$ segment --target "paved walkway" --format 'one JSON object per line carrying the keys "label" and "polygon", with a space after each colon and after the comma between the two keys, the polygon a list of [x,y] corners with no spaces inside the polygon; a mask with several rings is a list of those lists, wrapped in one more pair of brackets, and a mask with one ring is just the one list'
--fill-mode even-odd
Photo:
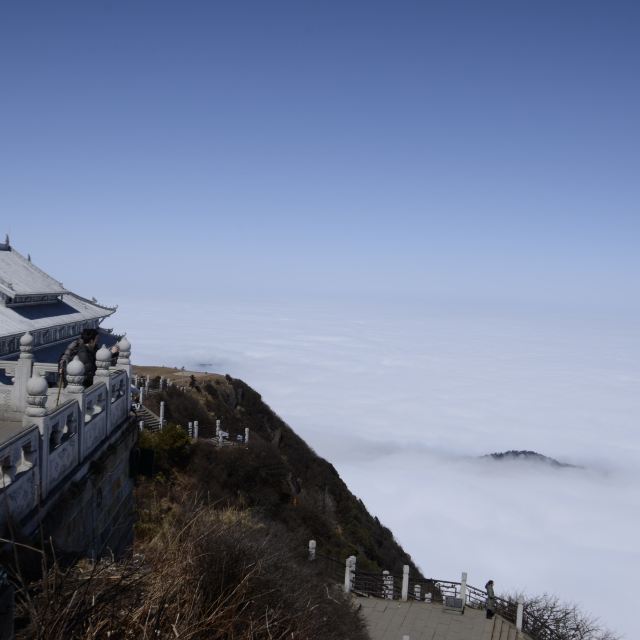
{"label": "paved walkway", "polygon": [[467,608],[464,615],[454,612],[444,611],[441,604],[430,604],[412,601],[406,602],[373,598],[357,597],[356,601],[365,620],[372,640],[405,640],[403,636],[408,636],[409,640],[516,640],[516,627],[496,616],[493,620],[487,620],[484,611]]}

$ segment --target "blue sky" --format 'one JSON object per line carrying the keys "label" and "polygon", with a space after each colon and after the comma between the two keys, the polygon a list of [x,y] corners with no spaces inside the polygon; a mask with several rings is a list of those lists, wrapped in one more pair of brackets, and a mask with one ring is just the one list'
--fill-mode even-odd
{"label": "blue sky", "polygon": [[[36,262],[84,293],[118,295],[114,283],[125,271],[115,258],[127,256],[153,296],[180,279],[184,295],[209,285],[211,272],[219,273],[212,291],[228,287],[270,294],[445,294],[583,304],[629,305],[637,297],[639,217],[640,9],[634,2],[234,2],[5,2],[0,8],[0,224]],[[81,268],[101,258],[109,261],[109,275]]]}

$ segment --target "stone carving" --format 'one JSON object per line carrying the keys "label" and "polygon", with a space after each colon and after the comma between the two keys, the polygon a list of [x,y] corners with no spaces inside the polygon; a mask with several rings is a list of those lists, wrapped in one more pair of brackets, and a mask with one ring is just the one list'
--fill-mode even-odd
{"label": "stone carving", "polygon": [[67,366],[67,378],[68,384],[66,389],[67,393],[76,394],[81,394],[84,390],[83,384],[84,380],[85,369],[84,365],[76,355],[72,361]]}
{"label": "stone carving", "polygon": [[46,406],[48,386],[46,379],[38,372],[34,372],[34,374],[29,380],[27,384],[27,400],[26,415],[32,417],[41,417],[46,415]]}
{"label": "stone carving", "polygon": [[20,359],[24,360],[25,359],[33,360],[33,356],[32,352],[34,339],[31,333],[27,332],[21,336],[20,341]]}
{"label": "stone carving", "polygon": [[96,378],[109,378],[109,369],[111,362],[111,353],[109,349],[104,345],[96,352]]}
{"label": "stone carving", "polygon": [[123,337],[118,344],[119,352],[117,362],[118,366],[128,366],[130,363],[131,345],[127,338]]}

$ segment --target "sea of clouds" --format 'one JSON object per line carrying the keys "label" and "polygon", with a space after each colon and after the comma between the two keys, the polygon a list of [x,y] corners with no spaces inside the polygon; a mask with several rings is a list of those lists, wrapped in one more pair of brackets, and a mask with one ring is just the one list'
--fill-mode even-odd
{"label": "sea of clouds", "polygon": [[[318,453],[332,462],[348,485],[391,530],[427,576],[454,580],[467,570],[470,583],[481,587],[491,577],[500,592],[552,593],[573,602],[631,640],[639,636],[633,596],[640,565],[640,435],[637,430],[640,413],[640,330],[623,316],[542,312],[530,309],[485,308],[478,304],[334,301],[176,302],[137,299],[123,302],[112,324],[128,332],[136,362],[229,373],[248,382]],[[580,468],[557,468],[534,462],[481,459],[482,454],[513,449],[534,450]]]}

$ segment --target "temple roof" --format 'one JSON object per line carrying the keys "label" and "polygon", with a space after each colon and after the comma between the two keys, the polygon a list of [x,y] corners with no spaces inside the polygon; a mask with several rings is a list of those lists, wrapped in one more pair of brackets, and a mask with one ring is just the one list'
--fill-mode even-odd
{"label": "temple roof", "polygon": [[65,293],[62,301],[55,303],[12,307],[0,306],[0,337],[12,335],[49,327],[103,318],[113,314],[116,308],[104,307],[71,293]]}
{"label": "temple roof", "polygon": [[1,243],[0,248],[0,292],[10,297],[21,295],[54,294],[58,295],[66,292],[62,283],[58,282],[36,266],[7,243]]}
{"label": "temple roof", "polygon": [[0,337],[7,336],[50,327],[104,318],[114,313],[116,307],[109,307],[98,304],[95,300],[89,300],[65,289],[62,284],[37,267],[9,245],[8,238],[4,243],[0,243],[0,292],[9,297],[34,295],[60,296],[59,300],[34,304],[5,306],[0,303]]}

